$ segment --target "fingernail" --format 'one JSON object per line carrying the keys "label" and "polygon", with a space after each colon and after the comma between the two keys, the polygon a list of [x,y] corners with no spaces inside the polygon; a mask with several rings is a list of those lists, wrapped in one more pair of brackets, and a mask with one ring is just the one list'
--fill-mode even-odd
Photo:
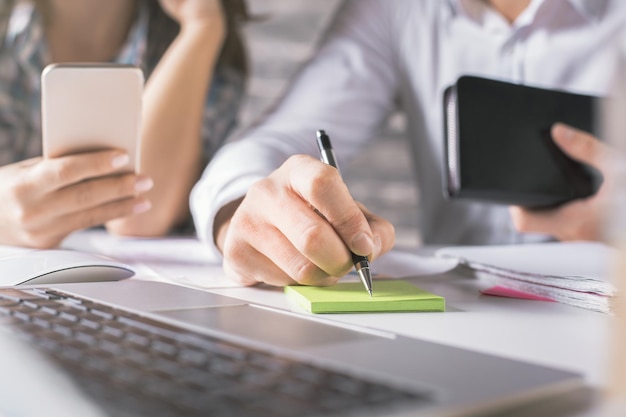
{"label": "fingernail", "polygon": [[359,254],[363,255],[367,255],[371,254],[374,249],[374,244],[371,237],[363,232],[359,232],[351,242],[351,248]]}
{"label": "fingernail", "polygon": [[133,207],[133,214],[137,214],[146,212],[152,208],[151,202],[146,200],[141,202],[137,204]]}
{"label": "fingernail", "polygon": [[141,193],[149,190],[152,189],[152,188],[154,184],[152,179],[150,178],[141,178],[136,182],[135,187],[135,191],[139,193]]}
{"label": "fingernail", "polygon": [[377,235],[374,239],[374,249],[373,254],[377,256],[380,255],[382,248],[382,242],[380,237],[378,236]]}
{"label": "fingernail", "polygon": [[573,138],[575,133],[575,131],[570,127],[566,125],[560,123],[555,125],[556,134],[561,137],[565,140],[569,140]]}
{"label": "fingernail", "polygon": [[117,169],[125,166],[129,164],[130,160],[129,156],[126,154],[121,154],[123,155],[118,155],[113,158],[111,163],[113,168]]}

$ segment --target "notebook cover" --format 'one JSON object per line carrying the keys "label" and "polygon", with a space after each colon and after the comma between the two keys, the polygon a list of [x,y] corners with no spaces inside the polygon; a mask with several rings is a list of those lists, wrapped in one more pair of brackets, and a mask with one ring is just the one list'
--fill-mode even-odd
{"label": "notebook cover", "polygon": [[292,299],[312,313],[345,313],[368,312],[399,312],[422,311],[445,311],[445,299],[440,296],[427,292],[405,281],[391,280],[389,281],[375,281],[373,287],[373,295],[371,299],[361,282],[340,283],[329,287],[295,286],[287,286],[284,290],[288,297]]}
{"label": "notebook cover", "polygon": [[596,135],[596,97],[556,90],[545,89],[472,76],[461,76],[455,85],[447,90],[444,99],[446,168],[446,196],[454,198],[468,198],[496,203],[529,207],[544,207],[558,205],[574,199],[587,197],[596,192],[602,179],[596,170],[573,160],[560,150],[552,140],[550,134],[551,125],[559,121]]}

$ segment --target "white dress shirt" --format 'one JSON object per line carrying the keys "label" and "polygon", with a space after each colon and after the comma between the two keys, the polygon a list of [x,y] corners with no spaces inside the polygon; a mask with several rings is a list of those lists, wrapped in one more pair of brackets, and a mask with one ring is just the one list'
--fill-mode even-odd
{"label": "white dress shirt", "polygon": [[237,141],[222,148],[209,165],[191,194],[191,207],[199,237],[211,247],[216,258],[220,257],[212,239],[213,217],[222,206],[244,195],[251,184],[275,170],[291,155],[302,153],[319,157],[314,134],[317,129],[326,129],[331,135],[340,166],[353,156],[369,141],[375,140],[377,129],[398,104],[406,114],[408,122],[406,137],[410,144],[420,194],[419,223],[422,238],[425,244],[488,244],[522,242],[546,237],[519,234],[512,227],[507,207],[464,201],[449,201],[444,198],[442,176],[444,163],[442,97],[444,89],[463,74],[474,74],[539,86],[597,95],[607,95],[615,62],[612,45],[626,20],[626,0],[533,0],[512,25],[483,0],[348,0],[341,9],[314,59],[301,71],[286,95],[271,114]]}

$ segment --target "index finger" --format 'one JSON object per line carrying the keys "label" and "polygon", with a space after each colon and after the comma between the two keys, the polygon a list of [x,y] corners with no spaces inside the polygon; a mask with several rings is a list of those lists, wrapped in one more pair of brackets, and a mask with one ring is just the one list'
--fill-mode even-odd
{"label": "index finger", "polygon": [[130,162],[128,154],[119,150],[107,150],[76,154],[53,158],[45,159],[36,167],[37,173],[42,178],[37,180],[39,185],[44,191],[54,191],[87,179],[106,176],[118,171],[122,168],[127,167]]}
{"label": "index finger", "polygon": [[351,251],[359,255],[368,256],[374,251],[373,234],[369,224],[363,212],[353,198],[337,169],[311,157],[291,159],[287,162],[296,165],[291,168],[291,185],[301,196],[306,201],[327,220]]}

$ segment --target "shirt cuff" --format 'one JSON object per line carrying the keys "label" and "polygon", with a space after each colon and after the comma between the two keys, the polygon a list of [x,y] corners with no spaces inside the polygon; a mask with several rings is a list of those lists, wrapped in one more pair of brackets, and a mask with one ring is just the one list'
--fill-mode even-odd
{"label": "shirt cuff", "polygon": [[254,177],[244,177],[232,182],[227,186],[216,192],[212,192],[208,187],[205,187],[202,180],[193,188],[190,197],[190,206],[196,231],[198,237],[209,249],[209,262],[221,263],[224,257],[217,247],[213,238],[214,219],[219,210],[227,204],[244,196],[252,184],[263,177]]}

